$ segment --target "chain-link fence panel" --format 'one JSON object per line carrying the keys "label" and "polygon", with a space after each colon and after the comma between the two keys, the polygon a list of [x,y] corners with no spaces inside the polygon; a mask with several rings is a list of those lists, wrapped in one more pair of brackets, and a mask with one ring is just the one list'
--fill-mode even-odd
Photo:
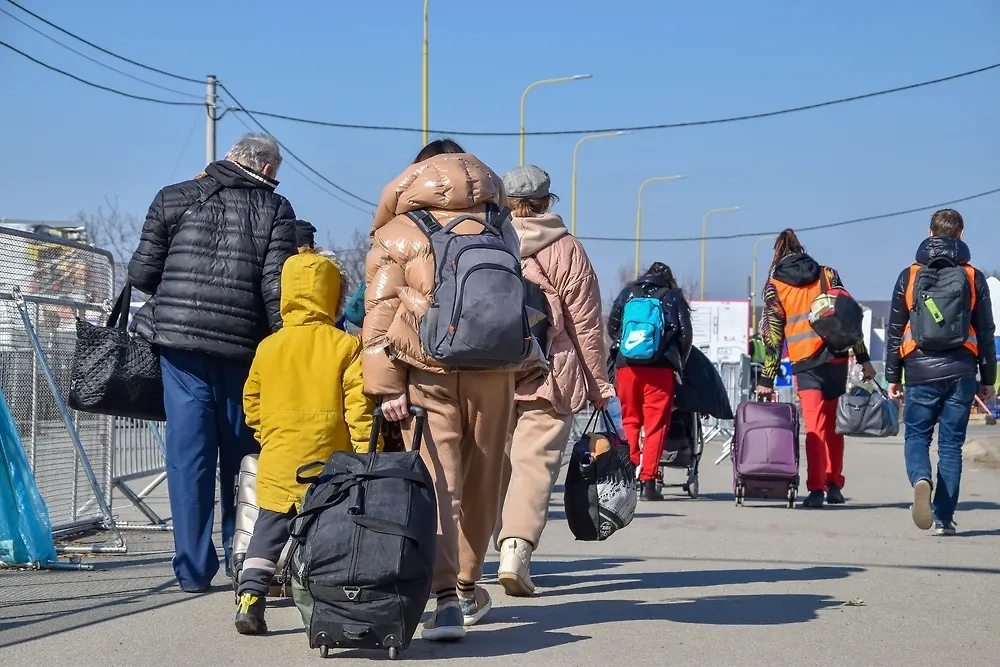
{"label": "chain-link fence panel", "polygon": [[[95,497],[97,492],[109,499],[112,485],[111,417],[72,411],[69,416],[100,488],[95,491],[63,417],[60,403],[68,396],[76,338],[75,325],[77,317],[96,323],[104,321],[113,293],[113,262],[109,253],[86,245],[0,227],[0,385],[9,403],[39,489],[47,505],[54,532],[60,534],[105,521]],[[59,396],[55,395],[14,296],[19,292]]]}

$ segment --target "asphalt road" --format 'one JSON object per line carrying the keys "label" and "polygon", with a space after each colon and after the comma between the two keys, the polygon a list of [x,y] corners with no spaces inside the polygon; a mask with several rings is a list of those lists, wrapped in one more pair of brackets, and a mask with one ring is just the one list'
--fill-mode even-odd
{"label": "asphalt road", "polygon": [[[958,537],[938,539],[912,526],[899,438],[882,441],[848,441],[846,506],[819,511],[787,510],[778,503],[756,502],[737,509],[732,502],[729,464],[712,465],[720,443],[709,446],[702,471],[700,500],[673,495],[667,502],[643,504],[633,524],[604,543],[575,543],[564,523],[559,492],[554,495],[551,520],[533,570],[540,593],[531,600],[506,599],[491,578],[486,583],[495,600],[495,610],[458,645],[435,645],[417,639],[402,659],[430,664],[455,663],[476,656],[479,665],[788,665],[834,667],[844,665],[908,666],[954,664],[1000,665],[1000,513],[1000,473],[966,466]],[[268,609],[269,637],[245,638],[232,628],[233,595],[221,576],[213,594],[193,597],[176,591],[169,571],[169,535],[129,533],[130,555],[101,560],[94,572],[0,572],[0,665],[121,665],[317,665],[318,652],[309,652],[297,612],[286,599]],[[357,664],[385,654],[335,653],[337,664]]]}

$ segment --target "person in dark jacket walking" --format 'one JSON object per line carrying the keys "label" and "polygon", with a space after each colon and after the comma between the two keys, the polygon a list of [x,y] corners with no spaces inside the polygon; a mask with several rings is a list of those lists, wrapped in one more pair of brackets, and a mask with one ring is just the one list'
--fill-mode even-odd
{"label": "person in dark jacket walking", "polygon": [[260,450],[245,422],[242,395],[257,345],[280,326],[280,274],[285,260],[296,253],[295,215],[289,202],[275,191],[281,158],[276,140],[265,135],[248,134],[239,140],[222,160],[207,165],[204,177],[164,187],[155,197],[144,222],[139,244],[128,265],[130,284],[151,296],[138,334],[159,348],[167,419],[166,438],[167,478],[173,520],[175,551],[172,568],[184,592],[206,592],[219,568],[213,537],[216,463],[220,471],[222,541],[229,573],[235,521],[235,485],[242,457]]}
{"label": "person in dark jacket walking", "polygon": [[[808,497],[801,503],[804,508],[822,508],[825,503],[844,504],[844,436],[836,432],[836,414],[839,397],[846,393],[850,351],[834,351],[829,349],[810,324],[809,317],[814,300],[824,292],[821,272],[826,272],[827,289],[844,288],[837,270],[819,265],[805,250],[792,229],[786,229],[776,239],[770,275],[763,293],[763,314],[760,327],[765,349],[765,361],[758,380],[757,395],[770,395],[781,364],[783,348],[786,344],[805,423]],[[856,361],[861,365],[865,381],[876,375],[865,344],[862,340],[853,349]]]}
{"label": "person in dark jacket walking", "polygon": [[[904,398],[904,456],[908,477],[915,494],[911,510],[914,523],[923,531],[933,527],[939,536],[956,534],[955,516],[962,469],[962,454],[971,408],[977,394],[985,401],[993,397],[997,373],[994,323],[990,293],[985,275],[970,264],[971,252],[964,240],[964,220],[956,210],[944,209],[932,214],[929,235],[917,248],[915,263],[901,272],[893,289],[890,318],[886,333],[887,354],[885,372],[891,398]],[[938,428],[938,451],[937,488],[932,502],[932,472],[929,450],[936,424]],[[966,319],[957,328],[939,326],[950,313]],[[958,335],[949,342],[931,340],[943,329]],[[932,319],[930,326],[921,326],[928,313]],[[915,290],[916,282],[924,289]]]}
{"label": "person in dark jacket walking", "polygon": [[[668,433],[676,385],[675,375],[682,372],[691,349],[693,336],[689,306],[670,268],[662,263],[655,261],[644,275],[625,287],[615,300],[608,318],[608,331],[613,343],[616,370],[615,379],[617,394],[621,404],[623,425],[629,444],[632,463],[641,468],[638,477],[642,490],[642,497],[647,500],[663,500],[656,484],[659,463]],[[665,330],[661,331],[659,349],[652,355],[632,355],[622,351],[623,342],[627,349],[632,338],[643,338],[644,324],[630,321],[625,306],[631,299],[658,299],[662,309]],[[642,451],[639,446],[640,430],[644,433]]]}

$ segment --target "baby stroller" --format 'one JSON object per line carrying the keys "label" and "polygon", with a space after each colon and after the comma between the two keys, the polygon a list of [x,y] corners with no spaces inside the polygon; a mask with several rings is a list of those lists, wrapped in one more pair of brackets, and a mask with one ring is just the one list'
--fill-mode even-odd
{"label": "baby stroller", "polygon": [[[702,424],[699,414],[675,408],[672,413],[669,430],[659,464],[657,488],[681,488],[692,500],[699,496],[699,486],[698,473],[704,447]],[[679,484],[669,484],[665,482],[665,474],[667,469],[681,469],[686,471],[686,480]]]}

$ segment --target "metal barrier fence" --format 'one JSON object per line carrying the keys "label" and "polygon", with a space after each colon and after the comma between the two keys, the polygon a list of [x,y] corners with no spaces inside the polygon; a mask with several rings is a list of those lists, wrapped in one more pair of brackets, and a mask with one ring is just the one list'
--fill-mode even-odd
{"label": "metal barrier fence", "polygon": [[[113,486],[150,521],[145,525],[118,521],[119,527],[127,529],[167,530],[171,527],[144,501],[166,478],[165,435],[165,424],[161,422],[151,422],[117,417],[113,423]],[[135,492],[128,483],[151,478],[141,491]]]}
{"label": "metal barrier fence", "polygon": [[95,323],[105,320],[113,293],[114,271],[111,253],[79,243],[0,227],[0,387],[5,393],[41,495],[46,503],[56,537],[98,528],[110,529],[124,549],[108,507],[112,485],[111,418],[68,410],[63,399],[68,393],[75,343],[75,322],[78,317]]}

